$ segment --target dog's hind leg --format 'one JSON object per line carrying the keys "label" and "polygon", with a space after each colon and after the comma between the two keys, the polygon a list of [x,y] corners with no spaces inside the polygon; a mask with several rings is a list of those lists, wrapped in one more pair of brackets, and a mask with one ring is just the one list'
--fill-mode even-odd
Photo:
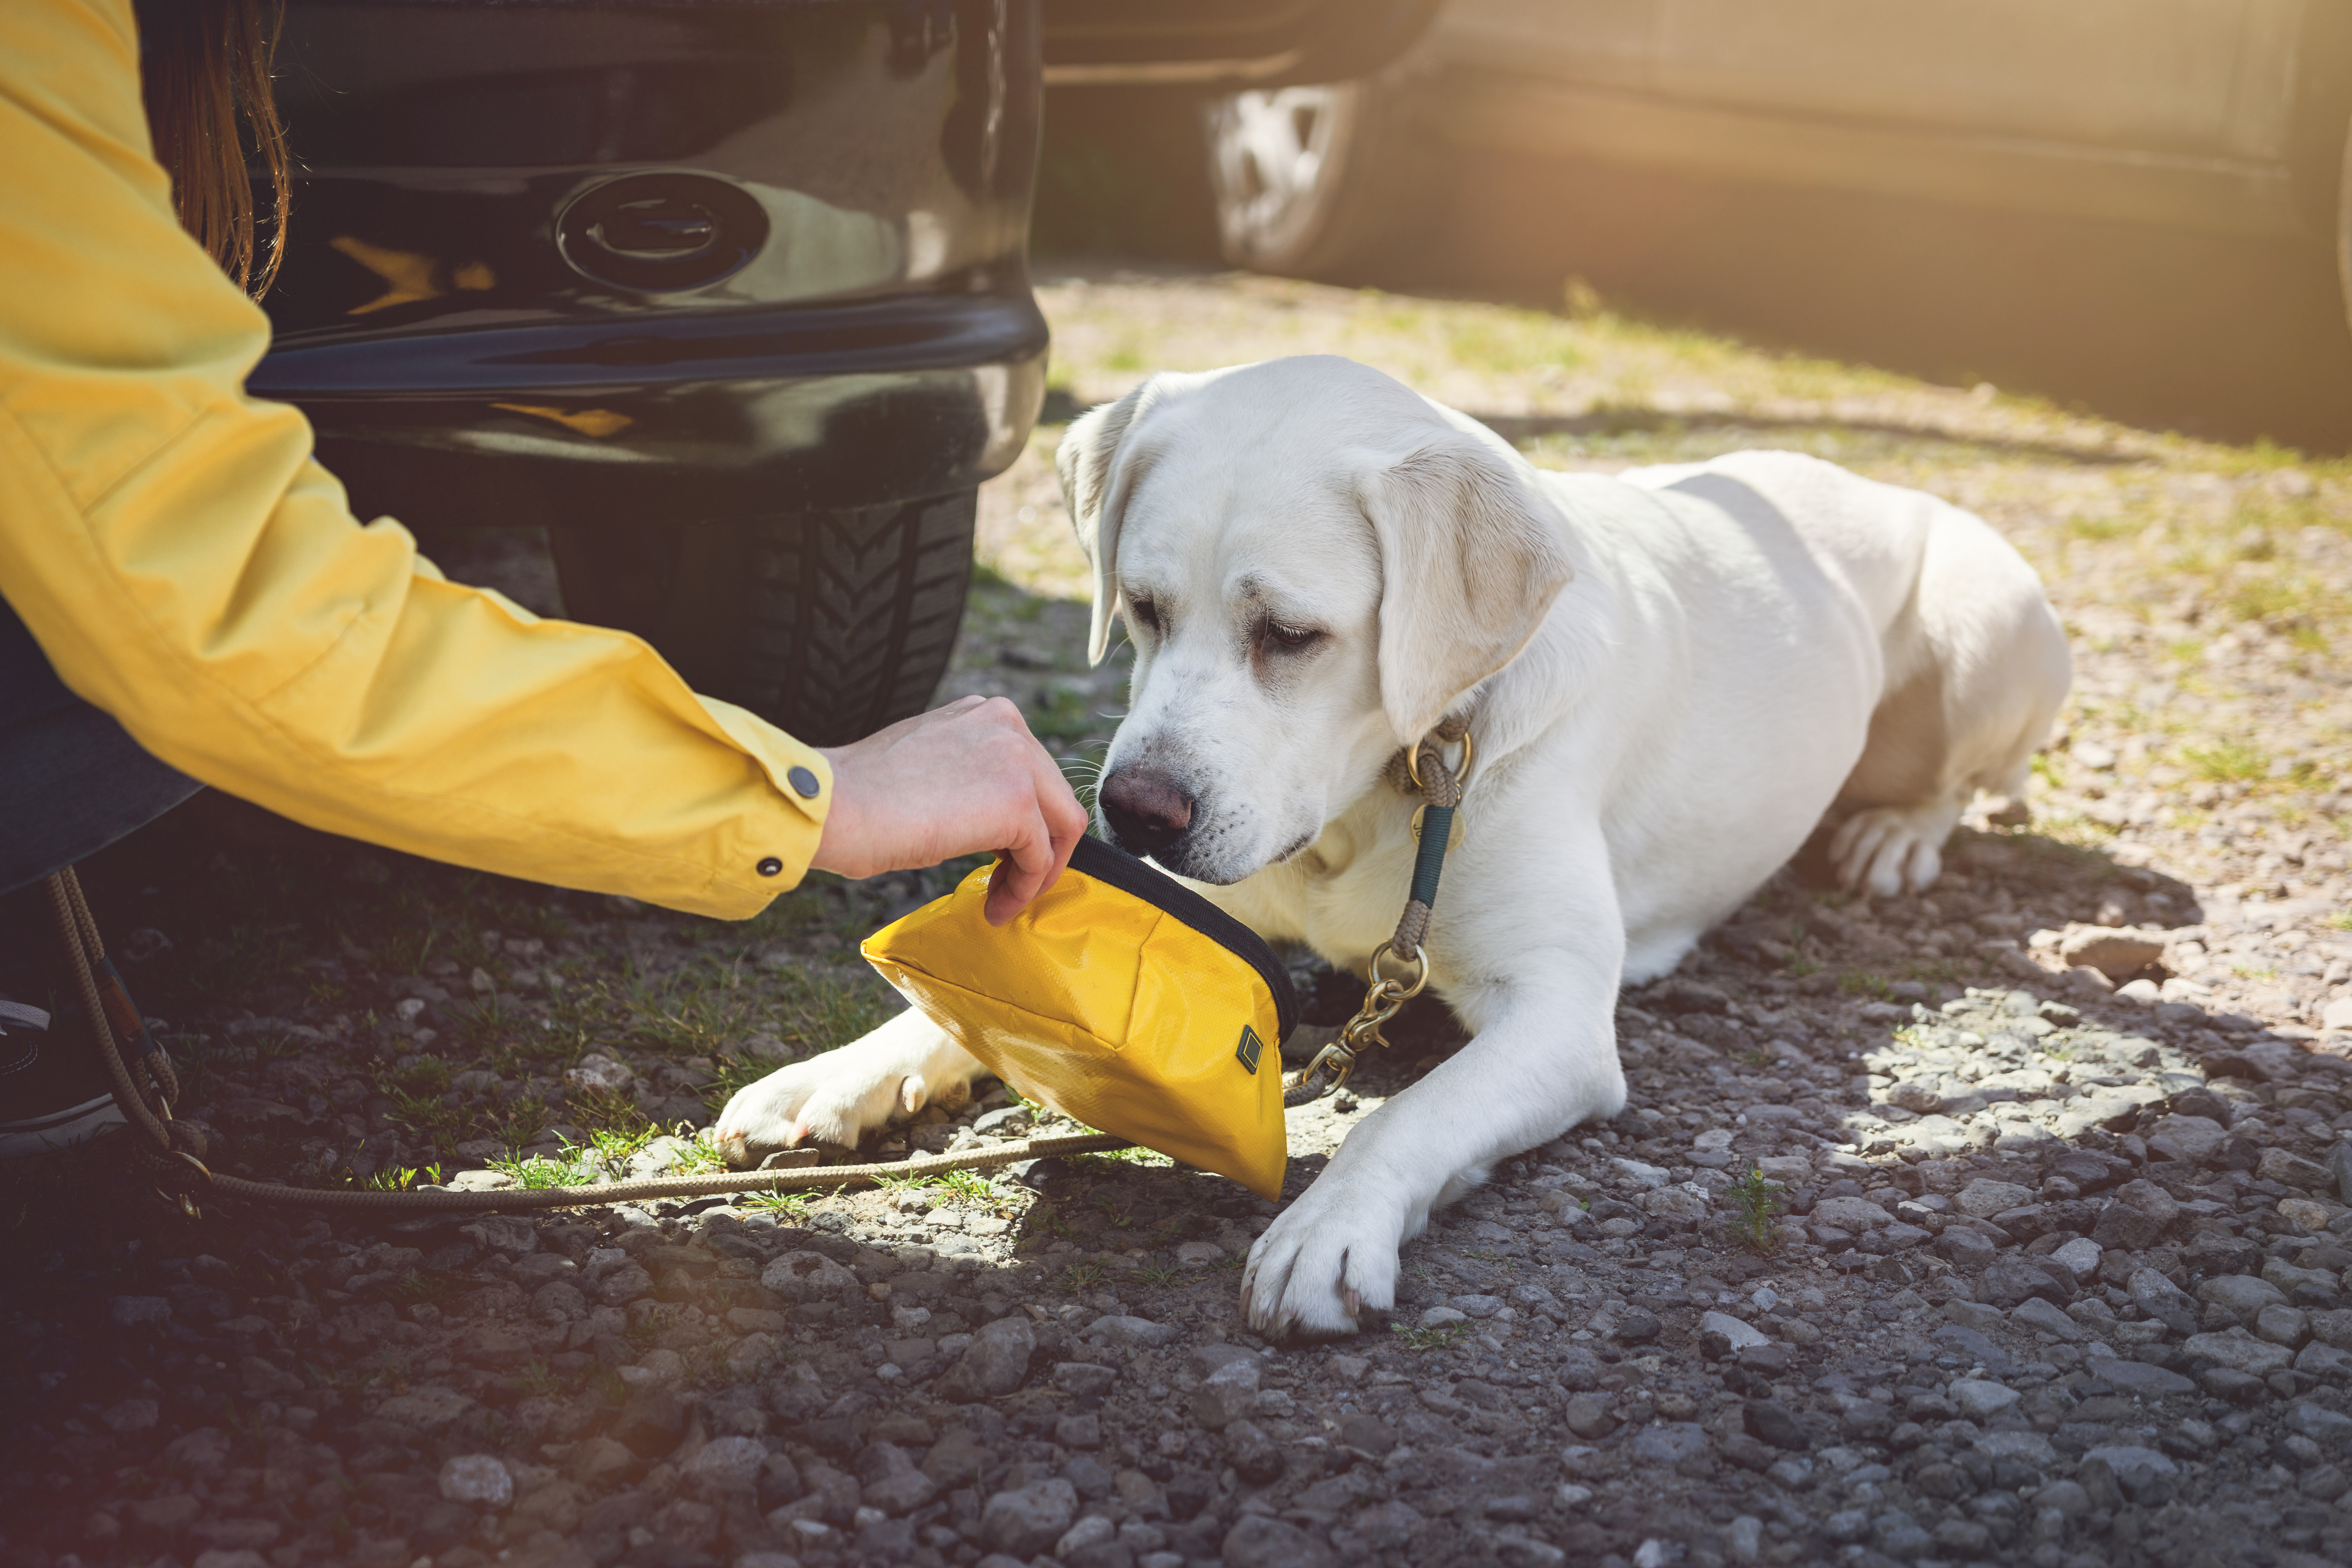
{"label": "dog's hind leg", "polygon": [[1845,887],[1883,896],[1923,890],[1939,875],[1941,847],[1979,790],[1993,795],[1995,821],[2021,823],[2032,756],[2047,737],[2072,679],[2064,631],[2031,567],[1981,520],[1957,508],[1939,506],[1927,543],[1916,594],[1883,637],[1891,687],[1874,713],[1864,753],[1841,791],[1839,807],[1846,814],[1831,842],[1831,858]]}

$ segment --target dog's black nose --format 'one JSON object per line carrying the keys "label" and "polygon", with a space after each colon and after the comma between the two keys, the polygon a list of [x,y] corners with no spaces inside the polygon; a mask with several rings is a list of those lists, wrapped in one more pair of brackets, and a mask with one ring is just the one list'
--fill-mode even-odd
{"label": "dog's black nose", "polygon": [[1114,771],[1103,780],[1098,797],[1118,845],[1133,854],[1150,855],[1171,845],[1190,828],[1194,802],[1168,775],[1151,770],[1130,767]]}

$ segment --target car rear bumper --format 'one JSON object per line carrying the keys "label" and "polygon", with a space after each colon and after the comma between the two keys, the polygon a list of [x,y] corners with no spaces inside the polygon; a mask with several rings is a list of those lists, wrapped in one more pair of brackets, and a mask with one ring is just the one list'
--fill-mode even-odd
{"label": "car rear bumper", "polygon": [[253,394],[300,405],[317,429],[320,457],[366,509],[446,525],[551,524],[625,514],[662,521],[696,521],[760,511],[871,505],[968,489],[1016,458],[1044,401],[1048,331],[1025,284],[993,293],[886,297],[835,304],[665,316],[657,323],[570,320],[425,335],[394,334],[289,344],[271,353],[247,381]]}

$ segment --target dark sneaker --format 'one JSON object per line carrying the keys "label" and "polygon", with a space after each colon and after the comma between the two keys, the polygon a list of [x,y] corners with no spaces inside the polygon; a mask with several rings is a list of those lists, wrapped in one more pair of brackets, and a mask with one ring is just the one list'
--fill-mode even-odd
{"label": "dark sneaker", "polygon": [[79,1143],[124,1121],[93,1049],[74,1047],[70,1042],[49,1032],[50,1015],[38,1008],[0,997],[0,1159],[36,1154]]}

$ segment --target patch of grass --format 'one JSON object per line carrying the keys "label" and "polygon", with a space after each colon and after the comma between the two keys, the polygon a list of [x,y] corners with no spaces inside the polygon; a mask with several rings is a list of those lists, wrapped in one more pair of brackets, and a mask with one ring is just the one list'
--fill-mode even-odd
{"label": "patch of grass", "polygon": [[1837,986],[1842,993],[1851,995],[1866,995],[1884,1000],[1891,994],[1891,983],[1885,976],[1865,971],[1847,970],[1840,973]]}
{"label": "patch of grass", "polygon": [[2320,923],[2325,929],[2338,931],[2352,931],[2352,910],[2344,910],[2332,913],[2323,918]]}
{"label": "patch of grass", "polygon": [[1074,1294],[1092,1289],[1101,1284],[1105,1277],[1105,1271],[1101,1265],[1092,1263],[1067,1265],[1055,1279],[1055,1283],[1059,1289]]}
{"label": "patch of grass", "polygon": [[448,1089],[452,1076],[448,1061],[435,1056],[425,1056],[394,1070],[390,1081],[395,1094],[415,1097],[436,1097]]}
{"label": "patch of grass", "polygon": [[2128,515],[2109,515],[2095,517],[2070,516],[2062,526],[2066,537],[2095,542],[2104,542],[2125,537],[2139,532],[2145,526],[2143,520]]}
{"label": "patch of grass", "polygon": [[1129,1278],[1135,1282],[1156,1288],[1164,1288],[1175,1285],[1181,1278],[1181,1268],[1172,1265],[1143,1265],[1131,1271]]}
{"label": "patch of grass", "polygon": [[1775,1241],[1772,1221],[1781,1211],[1780,1184],[1763,1178],[1759,1167],[1751,1161],[1744,1175],[1728,1189],[1728,1195],[1739,1212],[1739,1229],[1743,1242],[1758,1251],[1770,1250]]}
{"label": "patch of grass", "polygon": [[1391,1331],[1408,1349],[1417,1352],[1451,1349],[1459,1345],[1468,1337],[1469,1324],[1464,1322],[1443,1324],[1425,1328],[1391,1323]]}
{"label": "patch of grass", "polygon": [[736,1206],[776,1215],[780,1222],[787,1220],[795,1226],[805,1225],[812,1197],[806,1191],[758,1193],[736,1199]]}
{"label": "patch of grass", "polygon": [[607,1173],[604,1164],[585,1149],[574,1145],[565,1151],[572,1158],[557,1161],[536,1155],[526,1158],[492,1159],[487,1168],[507,1174],[520,1189],[541,1190],[588,1185]]}
{"label": "patch of grass", "polygon": [[2215,783],[2260,781],[2267,776],[2271,759],[2259,748],[2244,741],[2222,740],[2207,744],[2183,746],[2180,758],[2198,778]]}
{"label": "patch of grass", "polygon": [[2117,831],[2115,827],[2079,813],[2063,812],[2046,815],[2038,818],[2028,834],[2021,833],[2018,837],[2024,844],[2045,844],[2050,847],[2082,852],[2095,851],[2114,838]]}
{"label": "patch of grass", "polygon": [[545,1358],[534,1358],[518,1375],[518,1386],[525,1395],[552,1396],[562,1392],[562,1382],[551,1372]]}
{"label": "patch of grass", "polygon": [[1017,1199],[977,1173],[970,1170],[954,1170],[944,1173],[938,1179],[939,1189],[947,1201],[959,1206],[1009,1217],[1020,1208]]}
{"label": "patch of grass", "polygon": [[357,1184],[368,1190],[397,1192],[409,1190],[422,1180],[436,1184],[441,1180],[442,1167],[438,1163],[421,1168],[401,1168],[386,1167],[373,1173]]}

